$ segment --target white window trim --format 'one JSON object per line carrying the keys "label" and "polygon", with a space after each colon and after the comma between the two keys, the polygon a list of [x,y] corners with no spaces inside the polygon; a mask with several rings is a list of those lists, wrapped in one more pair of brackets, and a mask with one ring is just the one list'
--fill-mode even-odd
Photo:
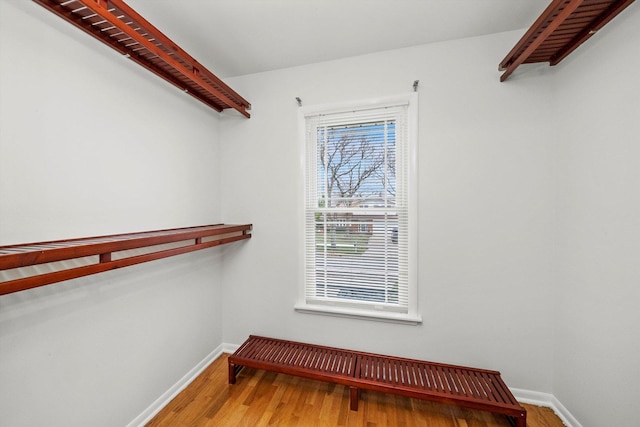
{"label": "white window trim", "polygon": [[[418,288],[417,284],[418,274],[418,169],[418,97],[416,92],[389,97],[372,99],[361,101],[301,107],[298,113],[299,139],[303,147],[300,159],[301,181],[305,181],[307,148],[306,139],[306,117],[313,114],[339,112],[351,109],[364,109],[370,107],[382,107],[396,105],[400,103],[408,104],[407,115],[408,119],[409,179],[409,230],[408,235],[409,257],[408,286],[409,304],[407,313],[379,312],[375,310],[353,309],[345,307],[335,307],[328,305],[315,305],[306,303],[305,288],[304,249],[299,251],[299,289],[298,300],[294,307],[296,311],[302,313],[326,315],[413,325],[422,324],[422,318],[418,310]],[[304,204],[300,202],[299,209],[299,230],[300,236],[305,236],[305,219]]]}

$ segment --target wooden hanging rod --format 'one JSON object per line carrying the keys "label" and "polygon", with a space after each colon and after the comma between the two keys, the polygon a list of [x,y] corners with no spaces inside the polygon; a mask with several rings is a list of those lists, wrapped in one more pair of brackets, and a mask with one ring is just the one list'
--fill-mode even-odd
{"label": "wooden hanging rod", "polygon": [[228,108],[233,108],[249,119],[250,103],[243,98],[161,32],[122,0],[32,0],[44,7],[132,60],[205,104],[219,112]]}
{"label": "wooden hanging rod", "polygon": [[[0,246],[0,271],[86,257],[97,256],[96,263],[0,282],[0,295],[12,293],[71,279],[177,255],[251,238],[252,224],[236,225],[216,224],[212,225],[123,234],[56,241],[5,246]],[[134,256],[124,257],[116,252],[141,248],[150,248],[152,252]],[[181,246],[169,248],[153,248],[154,246],[178,242],[185,242]]]}

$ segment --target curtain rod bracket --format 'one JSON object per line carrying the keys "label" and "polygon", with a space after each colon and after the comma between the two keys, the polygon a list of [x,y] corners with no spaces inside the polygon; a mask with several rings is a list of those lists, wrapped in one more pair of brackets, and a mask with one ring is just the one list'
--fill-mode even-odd
{"label": "curtain rod bracket", "polygon": [[420,80],[415,80],[413,83],[413,91],[416,92],[417,92],[419,81]]}
{"label": "curtain rod bracket", "polygon": [[295,98],[299,107],[303,106],[302,105],[302,101],[300,97],[297,97]]}

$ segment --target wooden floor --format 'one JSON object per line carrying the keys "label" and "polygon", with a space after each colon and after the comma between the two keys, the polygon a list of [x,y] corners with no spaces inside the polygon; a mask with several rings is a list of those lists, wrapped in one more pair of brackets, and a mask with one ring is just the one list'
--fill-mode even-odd
{"label": "wooden floor", "polygon": [[[210,365],[205,371],[148,423],[147,427],[166,426],[243,426],[252,427],[269,426],[332,427],[337,426],[388,427],[510,427],[506,417],[493,414],[369,391],[362,391],[359,411],[349,411],[349,390],[343,386],[248,368],[242,370],[235,385],[228,385],[227,355],[224,354]],[[563,423],[550,409],[525,404],[528,414],[527,427],[563,427]]]}

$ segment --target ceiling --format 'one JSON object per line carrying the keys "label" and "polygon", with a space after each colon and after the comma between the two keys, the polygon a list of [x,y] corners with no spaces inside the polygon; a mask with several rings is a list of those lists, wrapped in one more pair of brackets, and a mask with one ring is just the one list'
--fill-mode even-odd
{"label": "ceiling", "polygon": [[221,78],[248,74],[435,42],[528,28],[544,10],[551,0],[179,0],[125,0],[128,4],[201,63]]}

